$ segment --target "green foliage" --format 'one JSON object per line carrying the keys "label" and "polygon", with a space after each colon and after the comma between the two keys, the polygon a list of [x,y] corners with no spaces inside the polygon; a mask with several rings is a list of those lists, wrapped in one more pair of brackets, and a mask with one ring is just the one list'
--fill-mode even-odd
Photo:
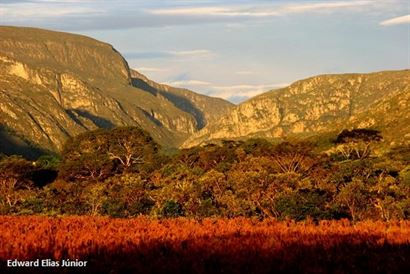
{"label": "green foliage", "polygon": [[106,130],[101,129],[96,131],[86,132],[67,142],[62,153],[63,159],[60,170],[60,178],[70,181],[83,180],[87,180],[102,181],[116,174],[130,172],[138,173],[149,172],[156,168],[161,162],[162,158],[158,156],[159,147],[145,131],[139,128],[133,127],[125,127]]}
{"label": "green foliage", "polygon": [[410,165],[409,165],[400,172],[400,178],[404,184],[410,187]]}
{"label": "green foliage", "polygon": [[36,161],[35,164],[43,169],[45,169],[58,170],[61,160],[60,158],[54,155],[42,155],[44,156],[40,156]]}
{"label": "green foliage", "polygon": [[[60,166],[54,157],[44,157],[33,163],[17,157],[5,157],[0,162],[0,191],[0,214],[105,215],[113,217],[130,217],[144,214],[163,218],[183,216],[196,218],[217,216],[230,217],[242,216],[247,217],[290,219],[298,220],[311,219],[315,220],[349,218],[355,221],[370,219],[389,221],[410,218],[410,171],[406,156],[407,150],[394,148],[394,152],[403,153],[391,157],[391,149],[381,149],[382,153],[370,157],[344,160],[320,152],[314,143],[295,141],[291,142],[273,143],[260,139],[253,139],[246,141],[235,141],[192,148],[166,155],[161,153],[159,148],[145,132],[136,128],[120,128],[111,130],[100,130],[81,135],[68,142]],[[59,179],[50,184],[40,185],[33,180],[35,174],[45,175],[57,168],[60,173]],[[94,176],[100,173],[104,176]]]}
{"label": "green foliage", "polygon": [[172,200],[168,201],[166,201],[162,209],[162,215],[165,217],[174,217],[183,216],[183,212],[182,208],[180,204]]}
{"label": "green foliage", "polygon": [[336,201],[340,203],[341,205],[346,206],[349,210],[351,218],[356,221],[364,217],[363,214],[367,212],[367,209],[370,205],[370,195],[369,190],[361,179],[355,179],[351,182],[350,182],[342,188],[336,197]]}
{"label": "green foliage", "polygon": [[102,205],[102,213],[108,215],[112,217],[124,217],[125,206],[122,201],[114,199],[106,200]]}
{"label": "green foliage", "polygon": [[306,191],[300,191],[294,192],[287,194],[285,193],[280,195],[276,200],[274,206],[275,210],[280,218],[288,218],[293,219],[298,221],[303,220],[310,217],[316,220],[323,219],[333,219],[332,212],[326,208],[328,198],[326,194],[319,190],[308,190]]}
{"label": "green foliage", "polygon": [[83,180],[103,180],[113,174],[114,164],[110,159],[107,152],[109,147],[106,132],[104,129],[91,132],[87,132],[78,136],[75,138],[70,140],[66,143],[62,153],[62,161],[59,174],[60,178],[68,181]]}
{"label": "green foliage", "polygon": [[407,146],[402,146],[394,147],[388,152],[386,156],[391,159],[393,160],[397,160],[401,162],[406,165],[410,165],[410,145],[405,145]]}
{"label": "green foliage", "polygon": [[376,130],[359,128],[359,129],[348,130],[344,130],[338,135],[336,139],[336,143],[361,142],[359,141],[368,142],[377,141],[381,141],[383,138],[380,131]]}

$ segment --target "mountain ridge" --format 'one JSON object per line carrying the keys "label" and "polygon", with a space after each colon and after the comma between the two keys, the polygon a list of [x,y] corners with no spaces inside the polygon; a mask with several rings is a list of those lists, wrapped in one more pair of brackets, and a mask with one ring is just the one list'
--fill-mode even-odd
{"label": "mountain ridge", "polygon": [[[0,110],[0,125],[13,130],[13,134],[28,140],[43,148],[56,151],[60,150],[67,139],[85,131],[100,128],[109,128],[117,126],[140,126],[149,132],[160,144],[168,146],[177,146],[201,127],[193,114],[185,111],[163,96],[158,97],[140,87],[134,86],[130,68],[124,58],[110,45],[84,36],[31,28],[11,27],[0,27]],[[221,101],[220,104],[229,109],[230,103]],[[206,101],[208,97],[202,97]],[[213,98],[208,99],[213,102]]]}
{"label": "mountain ridge", "polygon": [[[372,105],[392,95],[402,92],[401,97],[405,99],[403,104],[405,113],[402,117],[398,116],[398,120],[403,119],[410,122],[407,117],[409,106],[409,101],[406,97],[410,90],[410,71],[405,69],[400,71],[386,71],[371,73],[324,74],[297,81],[287,87],[267,92],[249,99],[235,107],[226,115],[220,118],[220,124],[211,124],[198,132],[194,133],[183,145],[183,147],[194,146],[214,140],[235,138],[258,137],[281,138],[285,136],[317,132],[316,133],[341,130],[345,127],[377,126],[376,123],[364,123],[355,120],[361,112],[370,111]],[[390,115],[387,113],[380,113],[380,115]]]}
{"label": "mountain ridge", "polygon": [[23,150],[32,148],[58,152],[67,139],[89,130],[122,126],[139,126],[148,131],[159,144],[171,147],[189,147],[225,139],[235,139],[255,137],[274,138],[309,135],[341,130],[345,128],[370,127],[379,128],[390,142],[407,141],[410,137],[410,70],[386,71],[367,73],[324,74],[297,81],[286,87],[266,92],[237,105],[221,99],[198,94],[189,90],[156,83],[137,71],[131,69],[126,61],[112,45],[81,35],[30,28],[0,26],[0,103],[0,152],[13,153],[7,148],[14,144]]}

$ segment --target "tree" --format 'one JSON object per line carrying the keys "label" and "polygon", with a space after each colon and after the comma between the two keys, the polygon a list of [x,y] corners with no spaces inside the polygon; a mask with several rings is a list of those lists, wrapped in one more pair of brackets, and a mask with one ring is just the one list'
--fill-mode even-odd
{"label": "tree", "polygon": [[65,146],[62,153],[63,159],[60,169],[60,177],[69,181],[86,180],[101,181],[116,174],[131,171],[138,172],[140,167],[146,167],[155,163],[159,147],[145,131],[136,127],[121,127],[110,130],[102,129],[82,134],[68,141]]}
{"label": "tree", "polygon": [[291,218],[298,221],[303,220],[307,218],[312,218],[316,220],[321,219],[325,219],[331,217],[333,212],[327,207],[328,201],[328,193],[325,192],[318,189],[306,189],[304,190],[294,191],[286,193],[281,193],[275,200],[274,206],[275,210],[280,218],[285,218],[283,217]]}
{"label": "tree", "polygon": [[60,178],[70,181],[83,180],[102,180],[108,177],[113,170],[113,165],[107,154],[108,149],[107,130],[97,130],[95,131],[87,132],[79,135],[67,141],[62,152],[62,161],[59,174]]}
{"label": "tree", "polygon": [[288,142],[283,142],[275,147],[273,151],[271,156],[272,156],[276,165],[277,170],[282,173],[301,173],[305,172],[311,168],[315,162],[311,151],[312,149],[310,143],[301,143],[292,144]]}
{"label": "tree", "polygon": [[108,132],[107,136],[109,144],[107,153],[109,158],[117,163],[117,164],[122,171],[129,171],[133,167],[144,164],[153,163],[155,159],[155,155],[158,153],[159,147],[149,135],[148,133],[141,129],[136,127],[123,127],[119,128],[116,128]]}
{"label": "tree", "polygon": [[10,208],[14,206],[19,202],[23,200],[25,195],[28,190],[32,189],[34,185],[30,179],[30,174],[35,168],[32,163],[18,156],[10,156],[12,157],[7,157],[0,161],[0,204],[3,208],[6,206]]}
{"label": "tree", "polygon": [[365,213],[368,208],[370,204],[370,194],[368,189],[361,179],[354,178],[353,181],[344,186],[338,194],[336,200],[342,205],[346,206],[348,209],[352,219],[355,222],[362,218],[363,214]]}
{"label": "tree", "polygon": [[380,131],[368,129],[353,129],[352,131],[344,130],[338,135],[336,139],[336,143],[338,144],[337,149],[342,155],[346,159],[363,159],[369,157],[371,153],[371,145],[375,142],[379,142],[383,140]]}
{"label": "tree", "polygon": [[81,197],[89,207],[89,211],[90,215],[95,216],[99,214],[105,198],[105,190],[104,185],[100,184],[93,184],[86,186],[82,193],[82,197]]}
{"label": "tree", "polygon": [[381,131],[369,129],[354,129],[350,131],[345,129],[337,136],[336,143],[345,143],[350,142],[353,140],[361,140],[366,142],[377,141],[382,141],[383,139],[380,132]]}

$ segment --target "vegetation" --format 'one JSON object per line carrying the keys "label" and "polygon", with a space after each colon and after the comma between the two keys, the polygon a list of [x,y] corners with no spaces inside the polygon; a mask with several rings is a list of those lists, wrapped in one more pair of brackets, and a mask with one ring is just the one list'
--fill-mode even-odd
{"label": "vegetation", "polygon": [[[380,273],[400,273],[410,265],[407,259],[410,254],[410,223],[406,221],[388,223],[382,222],[361,222],[353,225],[347,221],[323,221],[316,225],[311,222],[297,223],[292,221],[280,222],[271,219],[262,221],[249,218],[238,218],[232,219],[216,218],[197,220],[183,218],[159,220],[142,217],[131,219],[115,219],[100,217],[71,217],[59,218],[37,217],[0,217],[0,241],[2,245],[0,252],[0,261],[15,258],[21,260],[46,259],[59,260],[76,259],[88,261],[86,271],[98,273],[266,273],[278,272],[283,273],[365,273],[369,270]],[[41,272],[45,269],[31,269],[29,273]],[[61,268],[60,272],[67,273],[68,268]]]}
{"label": "vegetation", "polygon": [[161,217],[252,217],[303,220],[307,219],[322,220],[348,218],[353,221],[370,220],[407,220],[410,216],[410,160],[408,147],[385,147],[379,132],[367,130],[345,131],[334,137],[333,146],[322,147],[323,141],[271,143],[262,139],[252,139],[245,141],[225,141],[218,145],[212,144],[165,154],[145,131],[134,127],[127,127],[108,130],[101,130],[85,133],[67,142],[63,151],[61,160],[51,156],[39,158],[35,163],[16,157],[3,157],[0,161],[0,211],[4,214],[84,215],[106,215],[116,217],[132,217],[142,215]]}
{"label": "vegetation", "polygon": [[[353,272],[402,272],[410,266],[406,258],[410,256],[410,145],[409,70],[362,74],[322,75],[296,82],[288,87],[260,95],[236,107],[226,101],[159,84],[130,69],[122,56],[111,46],[86,37],[29,28],[0,27],[0,122],[0,262],[10,259],[82,259],[90,262],[87,273],[192,273]],[[304,137],[298,140],[273,141],[258,139],[237,140],[251,137],[273,136]],[[209,144],[181,150],[175,149],[205,143]],[[212,135],[236,140],[213,140]],[[332,131],[352,127],[335,136]],[[137,126],[116,128],[117,124]],[[31,273],[43,270],[26,268]],[[378,130],[360,128],[376,126]]]}

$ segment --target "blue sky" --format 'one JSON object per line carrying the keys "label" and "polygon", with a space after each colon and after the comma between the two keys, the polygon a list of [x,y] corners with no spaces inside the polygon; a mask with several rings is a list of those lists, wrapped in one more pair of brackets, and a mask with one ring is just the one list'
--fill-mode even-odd
{"label": "blue sky", "polygon": [[205,94],[239,102],[257,94],[286,85],[296,80],[319,74],[353,72],[367,72],[410,68],[410,0],[281,1],[253,0],[230,1],[196,0],[152,0],[148,1],[92,0],[26,0],[20,1],[0,0],[0,24],[38,27],[84,34],[111,44],[124,55],[131,66],[156,81],[190,89]]}

